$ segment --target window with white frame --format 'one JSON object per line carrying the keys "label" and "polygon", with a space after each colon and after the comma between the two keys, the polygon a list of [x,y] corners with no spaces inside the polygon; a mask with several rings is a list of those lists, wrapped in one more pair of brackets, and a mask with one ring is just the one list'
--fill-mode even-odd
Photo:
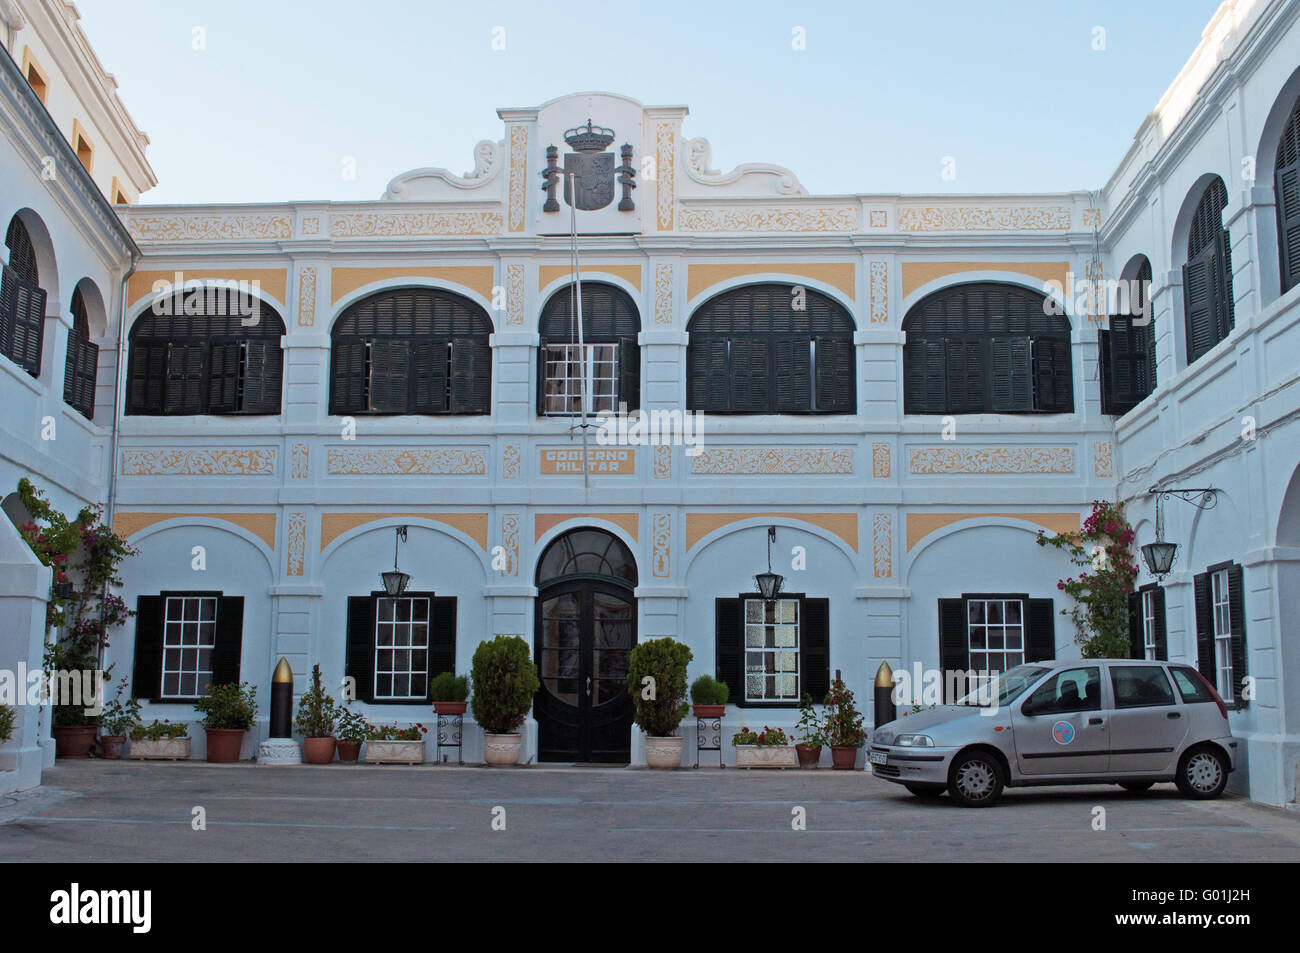
{"label": "window with white frame", "polygon": [[168,596],[165,602],[161,695],[168,698],[197,698],[203,696],[213,679],[213,651],[216,641],[217,596]]}
{"label": "window with white frame", "polygon": [[990,599],[972,598],[967,600],[969,654],[970,670],[1004,672],[1024,662],[1024,607],[1020,599]]}
{"label": "window with white frame", "polygon": [[403,700],[422,701],[426,698],[429,669],[430,599],[426,597],[381,597],[377,600],[376,615],[374,685],[374,699],[379,700]]}
{"label": "window with white frame", "polygon": [[799,599],[747,599],[744,604],[745,622],[745,701],[750,702],[779,701],[796,701],[800,700],[799,643]]}
{"label": "window with white frame", "polygon": [[1228,570],[1219,570],[1211,574],[1212,598],[1212,613],[1217,690],[1223,698],[1230,700],[1235,697],[1232,665],[1230,619],[1230,595]]}
{"label": "window with white frame", "polygon": [[1144,650],[1144,657],[1148,660],[1155,660],[1159,657],[1156,641],[1156,590],[1144,590],[1141,594],[1143,642]]}
{"label": "window with white frame", "polygon": [[546,344],[545,413],[549,415],[576,415],[581,413],[585,373],[585,392],[590,396],[587,412],[616,411],[618,369],[618,344]]}

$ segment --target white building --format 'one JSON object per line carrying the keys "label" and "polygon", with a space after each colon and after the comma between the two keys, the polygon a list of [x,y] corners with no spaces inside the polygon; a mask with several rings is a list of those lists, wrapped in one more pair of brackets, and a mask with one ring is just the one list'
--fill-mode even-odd
{"label": "white building", "polygon": [[[207,681],[242,678],[267,691],[275,660],[287,657],[300,681],[316,661],[332,683],[352,674],[373,719],[429,722],[425,678],[447,668],[466,673],[476,644],[494,633],[519,633],[533,646],[544,680],[528,728],[526,759],[641,761],[621,676],[634,641],[669,635],[692,647],[692,674],[715,673],[733,686],[726,725],[793,725],[800,694],[819,695],[837,669],[868,712],[876,667],[983,667],[1079,652],[1056,582],[1073,568],[1034,544],[1036,532],[1076,530],[1095,499],[1125,499],[1141,544],[1155,539],[1153,488],[1216,487],[1218,505],[1204,511],[1167,499],[1164,537],[1181,544],[1175,571],[1135,604],[1136,632],[1153,654],[1192,661],[1243,696],[1230,717],[1247,753],[1233,784],[1268,804],[1295,800],[1300,668],[1283,628],[1300,542],[1295,373],[1300,300],[1281,264],[1300,254],[1293,207],[1278,216],[1275,165],[1295,176],[1300,3],[1229,0],[1103,190],[1009,196],[808,195],[793,171],[756,163],[715,171],[707,140],[684,135],[685,106],[652,107],[606,92],[499,110],[466,175],[425,168],[397,176],[377,202],[119,208],[141,257],[125,285],[126,345],[117,351],[117,310],[105,308],[94,429],[84,449],[42,451],[34,424],[17,459],[0,457],[3,487],[24,473],[59,487],[59,460],[91,463],[79,499],[102,499],[141,555],[126,566],[124,598],[140,613],[109,651],[154,718],[193,719],[192,697]],[[597,400],[664,414],[705,412],[698,444],[591,446],[586,481],[572,424],[569,203],[559,172],[574,164],[585,173],[578,211],[584,332]],[[1073,308],[1071,277],[1151,277],[1151,329]],[[63,413],[54,376],[30,378],[2,359],[9,392]],[[17,146],[4,156],[27,176],[0,214],[30,206],[53,188]],[[375,597],[401,525],[410,528],[399,556],[412,590],[398,605]],[[752,575],[766,567],[769,533],[786,594],[764,622]],[[260,303],[247,314],[215,314],[232,285]],[[126,241],[102,285],[110,302],[133,252]],[[1181,268],[1190,258],[1194,316],[1187,320]],[[482,733],[467,724],[465,759],[480,758]],[[208,650],[167,648],[177,636],[213,640]],[[1198,649],[1197,578],[1204,593]],[[191,610],[196,624],[164,625]]]}

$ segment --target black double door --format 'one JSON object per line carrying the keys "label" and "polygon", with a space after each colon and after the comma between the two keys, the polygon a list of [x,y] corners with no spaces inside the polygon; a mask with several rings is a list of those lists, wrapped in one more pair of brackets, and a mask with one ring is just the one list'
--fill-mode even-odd
{"label": "black double door", "polygon": [[630,653],[637,640],[636,607],[631,588],[608,578],[568,580],[550,585],[541,590],[537,601],[535,649],[541,684],[535,699],[534,712],[538,725],[539,761],[618,763],[629,762],[633,706],[626,682]]}

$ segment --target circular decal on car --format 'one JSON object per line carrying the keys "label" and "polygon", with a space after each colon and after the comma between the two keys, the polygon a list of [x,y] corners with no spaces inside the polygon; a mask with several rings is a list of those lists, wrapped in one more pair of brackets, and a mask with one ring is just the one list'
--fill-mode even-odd
{"label": "circular decal on car", "polygon": [[1055,742],[1061,745],[1068,745],[1074,740],[1075,732],[1074,726],[1069,721],[1057,721],[1052,728],[1052,737]]}

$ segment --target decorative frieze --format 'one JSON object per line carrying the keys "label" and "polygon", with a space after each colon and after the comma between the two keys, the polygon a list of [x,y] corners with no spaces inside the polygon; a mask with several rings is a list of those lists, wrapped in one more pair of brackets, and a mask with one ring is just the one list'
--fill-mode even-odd
{"label": "decorative frieze", "polygon": [[1068,230],[1071,225],[1071,209],[1066,206],[941,206],[937,207],[905,207],[898,211],[898,230],[916,232],[996,230],[1001,231],[1029,231]]}
{"label": "decorative frieze", "polygon": [[654,316],[655,323],[659,325],[672,325],[674,320],[673,311],[673,295],[674,269],[672,263],[658,263],[655,268],[655,283]]}
{"label": "decorative frieze", "polygon": [[308,444],[303,442],[296,442],[291,446],[290,461],[290,474],[292,479],[299,480],[307,479],[309,472],[309,459],[310,449]]}
{"label": "decorative frieze", "polygon": [[529,133],[527,126],[517,124],[510,127],[509,140],[508,227],[511,233],[523,232],[525,221],[527,176],[528,145]]}
{"label": "decorative frieze", "polygon": [[673,451],[670,445],[658,444],[654,447],[653,460],[653,478],[658,479],[670,479],[672,475],[672,469]]}
{"label": "decorative frieze", "polygon": [[519,571],[520,543],[519,531],[521,518],[518,514],[511,513],[501,516],[502,548],[505,558],[505,565],[501,575],[510,576],[517,576]]}
{"label": "decorative frieze", "polygon": [[873,573],[875,578],[889,578],[893,575],[892,562],[892,516],[887,513],[878,513],[873,516]]}
{"label": "decorative frieze", "polygon": [[683,208],[680,218],[680,227],[682,231],[697,232],[850,232],[858,230],[859,212],[857,207],[792,205],[787,207],[779,206],[720,206]]}
{"label": "decorative frieze", "polygon": [[652,518],[652,575],[657,578],[668,578],[671,573],[671,537],[672,515],[668,513],[657,513]]}
{"label": "decorative frieze", "polygon": [[521,327],[525,322],[525,264],[508,264],[506,268],[506,326]]}
{"label": "decorative frieze", "polygon": [[127,448],[122,451],[121,476],[271,476],[275,473],[276,450],[272,448]]}
{"label": "decorative frieze", "polygon": [[1113,444],[1108,441],[1094,441],[1094,474],[1099,479],[1111,479],[1114,475]]}
{"label": "decorative frieze", "polygon": [[937,446],[917,446],[909,448],[909,468],[911,473],[921,475],[969,474],[1072,474],[1074,470],[1074,448],[1063,446]]}
{"label": "decorative frieze", "polygon": [[327,450],[327,472],[331,475],[484,475],[487,469],[485,453],[481,448],[400,447],[380,447],[364,446],[354,448],[332,447]]}
{"label": "decorative frieze", "polygon": [[317,276],[316,269],[311,266],[302,266],[299,275],[298,302],[298,312],[297,323],[299,327],[308,328],[314,326],[314,317],[317,289]]}
{"label": "decorative frieze", "polygon": [[868,223],[870,228],[886,228],[888,223],[888,214],[886,209],[873,209],[869,211],[869,219]]}
{"label": "decorative frieze", "polygon": [[692,460],[691,473],[699,475],[762,474],[767,475],[800,474],[851,474],[854,469],[854,450],[849,447],[711,447],[704,450]]}
{"label": "decorative frieze", "polygon": [[287,556],[286,575],[291,576],[302,576],[304,572],[306,543],[307,517],[305,513],[299,512],[294,512],[289,514],[287,526]]}
{"label": "decorative frieze", "polygon": [[671,122],[660,122],[656,129],[656,173],[657,177],[656,194],[657,222],[660,231],[671,231],[674,227],[675,199],[676,133],[675,124]]}
{"label": "decorative frieze", "polygon": [[503,447],[502,458],[501,478],[505,480],[514,480],[519,478],[521,474],[521,452],[519,444],[509,443]]}
{"label": "decorative frieze", "polygon": [[891,449],[889,443],[875,442],[872,446],[872,460],[873,478],[882,479],[888,479],[891,475]]}
{"label": "decorative frieze", "polygon": [[132,239],[144,243],[265,240],[288,239],[292,237],[292,221],[288,214],[175,214],[150,215],[131,213],[123,217]]}
{"label": "decorative frieze", "polygon": [[870,319],[871,323],[879,324],[888,322],[888,296],[887,263],[883,261],[871,261],[869,265],[869,297]]}
{"label": "decorative frieze", "polygon": [[502,212],[495,210],[467,210],[463,211],[424,211],[338,212],[332,216],[330,230],[333,238],[371,238],[496,236],[503,232],[504,218]]}

